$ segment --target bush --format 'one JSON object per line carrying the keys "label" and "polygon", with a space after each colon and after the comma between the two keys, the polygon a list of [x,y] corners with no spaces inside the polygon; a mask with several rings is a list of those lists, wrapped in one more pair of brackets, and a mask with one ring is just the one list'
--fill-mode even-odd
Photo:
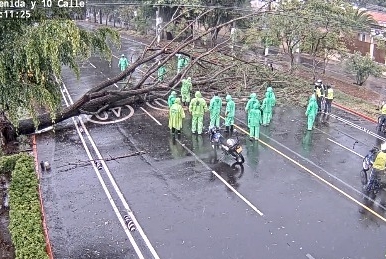
{"label": "bush", "polygon": [[25,154],[24,153],[0,158],[0,172],[5,172],[12,171],[11,176],[11,181],[9,193],[10,199],[10,221],[9,228],[13,244],[15,247],[16,259],[48,259],[42,225],[42,220],[38,192],[38,180],[35,171],[33,158]]}

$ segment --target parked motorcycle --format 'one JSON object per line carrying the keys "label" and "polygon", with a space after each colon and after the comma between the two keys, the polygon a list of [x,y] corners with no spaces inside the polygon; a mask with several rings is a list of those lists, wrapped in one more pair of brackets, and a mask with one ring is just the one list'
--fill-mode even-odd
{"label": "parked motorcycle", "polygon": [[242,154],[242,148],[239,141],[238,137],[236,135],[236,138],[232,137],[227,139],[221,134],[220,129],[221,128],[215,127],[211,127],[213,128],[209,128],[208,132],[210,141],[214,150],[217,151],[217,149],[221,149],[225,155],[230,155],[235,159],[237,163],[244,164],[245,160]]}
{"label": "parked motorcycle", "polygon": [[381,133],[384,135],[386,135],[386,127],[385,123],[381,123],[382,116],[379,116],[378,118],[377,129],[376,129],[378,134]]}

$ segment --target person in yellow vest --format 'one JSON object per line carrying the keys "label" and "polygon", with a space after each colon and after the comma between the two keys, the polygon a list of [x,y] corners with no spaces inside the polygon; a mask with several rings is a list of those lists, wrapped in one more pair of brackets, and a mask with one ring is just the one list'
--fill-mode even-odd
{"label": "person in yellow vest", "polygon": [[324,106],[322,110],[322,100],[324,99],[325,95],[324,86],[322,82],[323,81],[319,79],[315,84],[315,88],[314,90],[316,99],[318,106],[318,112],[320,112],[325,109],[324,108]]}
{"label": "person in yellow vest", "polygon": [[380,110],[381,112],[381,116],[378,117],[378,122],[377,129],[378,127],[378,132],[383,131],[383,129],[382,125],[386,126],[386,103],[383,101],[381,105],[377,110]]}
{"label": "person in yellow vest", "polygon": [[327,114],[331,113],[331,109],[332,103],[334,97],[333,93],[333,89],[331,85],[327,85],[326,94],[326,104],[325,111],[323,111]]}
{"label": "person in yellow vest", "polygon": [[[382,143],[381,146],[381,150],[382,151],[377,154],[372,167],[368,182],[364,187],[364,192],[367,196],[368,195],[377,188],[377,182],[381,183],[382,179],[384,180],[385,178],[384,173],[385,175],[386,163],[386,143]],[[367,205],[368,201],[366,197],[365,198],[365,204]],[[383,204],[386,201],[382,201]]]}

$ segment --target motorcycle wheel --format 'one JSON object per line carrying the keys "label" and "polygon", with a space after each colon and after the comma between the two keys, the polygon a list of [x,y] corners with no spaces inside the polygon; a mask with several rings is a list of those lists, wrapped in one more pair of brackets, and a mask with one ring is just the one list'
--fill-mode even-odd
{"label": "motorcycle wheel", "polygon": [[364,170],[361,170],[360,173],[360,178],[362,185],[366,185],[368,181],[367,174],[368,173]]}
{"label": "motorcycle wheel", "polygon": [[237,154],[236,152],[235,158],[237,163],[242,164],[246,161],[245,160],[242,154]]}

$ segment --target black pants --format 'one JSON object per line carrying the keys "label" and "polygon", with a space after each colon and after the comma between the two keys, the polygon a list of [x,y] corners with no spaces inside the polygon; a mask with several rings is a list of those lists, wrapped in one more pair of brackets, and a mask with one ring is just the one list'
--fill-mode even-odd
{"label": "black pants", "polygon": [[322,98],[321,97],[317,97],[318,113],[319,112],[321,111],[321,102]]}
{"label": "black pants", "polygon": [[325,112],[330,113],[331,113],[332,99],[326,99],[325,102],[326,100]]}
{"label": "black pants", "polygon": [[177,132],[177,134],[181,134],[181,130],[177,130],[174,128],[172,128],[172,133],[175,134],[173,133]]}

